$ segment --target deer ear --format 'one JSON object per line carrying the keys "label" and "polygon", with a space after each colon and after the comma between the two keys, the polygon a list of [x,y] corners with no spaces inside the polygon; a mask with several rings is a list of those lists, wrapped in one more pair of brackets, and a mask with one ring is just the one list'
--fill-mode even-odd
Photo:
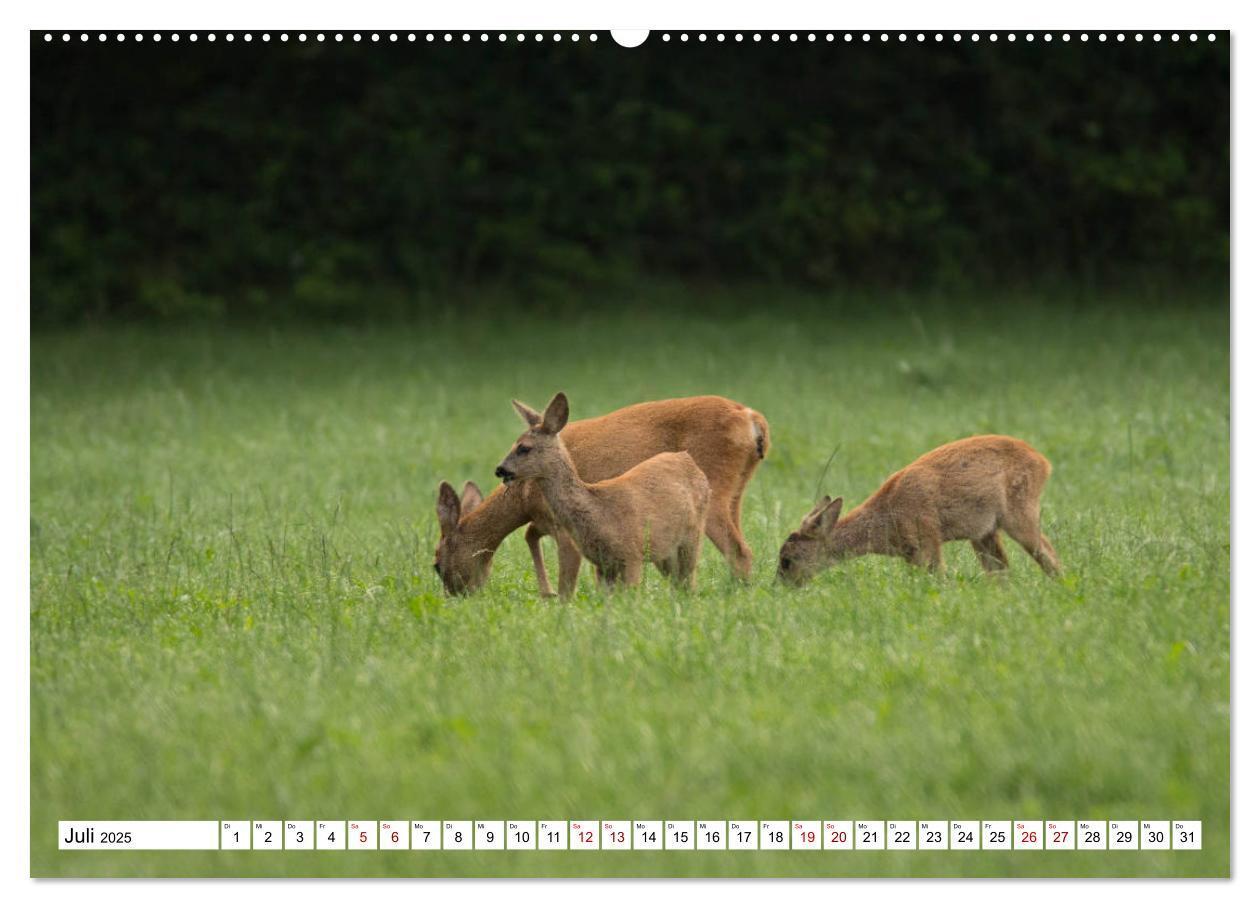
{"label": "deer ear", "polygon": [[442,481],[439,487],[437,501],[437,514],[440,528],[442,535],[448,535],[456,529],[460,520],[461,508],[460,501],[453,487],[448,482]]}
{"label": "deer ear", "polygon": [[514,399],[512,403],[517,412],[521,417],[528,427],[532,428],[540,424],[543,418],[537,411],[519,401]]}
{"label": "deer ear", "polygon": [[801,534],[811,535],[815,533],[824,525],[822,519],[824,512],[834,503],[830,496],[824,495],[810,512],[803,518],[800,529]]}
{"label": "deer ear", "polygon": [[555,395],[549,404],[542,420],[542,428],[544,432],[551,434],[558,434],[567,424],[569,413],[569,405],[565,394],[561,392]]}
{"label": "deer ear", "polygon": [[838,497],[830,502],[830,503],[821,513],[819,517],[819,526],[824,533],[830,533],[835,527],[840,518],[843,507],[843,498]]}
{"label": "deer ear", "polygon": [[477,485],[471,481],[467,481],[464,485],[460,499],[460,508],[461,514],[470,512],[479,506],[483,500],[483,494]]}

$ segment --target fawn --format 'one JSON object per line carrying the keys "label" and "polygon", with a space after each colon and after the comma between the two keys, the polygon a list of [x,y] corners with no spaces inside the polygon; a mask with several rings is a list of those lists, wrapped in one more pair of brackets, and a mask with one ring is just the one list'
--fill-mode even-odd
{"label": "fawn", "polygon": [[569,534],[585,557],[594,563],[601,584],[635,586],[641,581],[644,559],[649,560],[666,576],[682,587],[693,588],[710,499],[709,481],[688,452],[660,453],[634,466],[617,477],[592,483],[583,481],[560,433],[567,422],[570,409],[565,394],[557,393],[542,416],[519,402],[513,402],[528,427],[494,472],[508,484],[521,480],[534,480],[560,526]]}
{"label": "fawn", "polygon": [[[770,445],[769,428],[763,415],[737,402],[716,395],[639,403],[599,417],[568,422],[561,435],[582,479],[592,482],[613,478],[656,454],[686,450],[705,474],[711,488],[711,501],[705,531],[739,578],[749,577],[753,557],[740,528],[743,494],[758,465],[767,456]],[[475,484],[466,482],[461,495],[445,481],[439,487],[437,510],[441,534],[434,564],[448,594],[469,593],[483,585],[489,576],[493,555],[503,539],[522,525],[529,524],[525,534],[542,595],[552,595],[540,545],[542,537],[555,534],[559,559],[559,593],[566,597],[574,591],[582,557],[574,541],[558,526],[542,494],[533,481],[504,483],[484,498]]]}
{"label": "fawn", "polygon": [[1055,550],[1040,529],[1040,495],[1052,468],[1048,460],[1026,442],[1006,436],[986,435],[962,439],[936,448],[889,477],[868,499],[841,518],[843,500],[824,497],[780,548],[778,579],[799,585],[823,569],[846,558],[869,554],[900,555],[912,564],[943,570],[942,542],[970,539],[983,568],[990,572],[1007,569],[1008,561],[997,532],[1002,529],[1022,546],[1049,576],[1057,575],[1061,566]]}

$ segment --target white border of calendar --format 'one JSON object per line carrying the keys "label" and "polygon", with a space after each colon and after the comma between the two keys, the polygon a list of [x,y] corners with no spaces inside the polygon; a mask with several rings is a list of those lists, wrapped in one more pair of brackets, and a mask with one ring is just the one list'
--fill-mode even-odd
{"label": "white border of calendar", "polygon": [[[0,824],[0,849],[14,860],[10,870],[28,902],[81,905],[105,891],[134,905],[165,904],[173,897],[172,882],[31,883],[29,877],[29,309],[19,301],[29,300],[29,29],[116,27],[173,29],[308,27],[313,28],[581,28],[604,31],[611,27],[834,29],[1018,28],[1023,29],[1217,29],[1233,31],[1232,287],[1233,305],[1231,373],[1231,476],[1233,552],[1254,552],[1260,544],[1260,483],[1232,465],[1260,461],[1260,267],[1249,250],[1260,246],[1260,176],[1255,167],[1260,144],[1260,31],[1256,14],[1242,3],[1214,0],[1106,5],[1098,0],[1063,0],[1036,6],[989,0],[849,4],[785,0],[739,8],[733,3],[648,0],[594,4],[577,0],[500,0],[440,6],[389,0],[361,0],[351,3],[229,0],[198,6],[135,0],[44,2],[17,9],[5,7],[0,87],[9,135],[0,176],[6,185],[2,244],[10,295],[1,310],[4,423],[26,430],[2,449],[6,496],[0,550],[16,632],[11,637],[17,696],[5,700],[13,749],[4,751],[5,766],[18,781],[8,823]],[[1258,757],[1255,704],[1260,698],[1256,618],[1231,604],[1231,741],[1231,883],[1182,882],[1169,886],[1143,885],[1143,908],[1164,904],[1184,907],[1192,898],[1252,905],[1260,893],[1260,868],[1237,857],[1260,853],[1260,802],[1254,777],[1235,771]],[[516,904],[523,898],[588,905],[597,897],[602,908],[669,896],[690,901],[702,896],[693,881],[657,882],[647,889],[589,881],[535,882],[510,895],[502,882],[427,882],[423,896],[465,900],[473,892]],[[1085,894],[1115,899],[1115,884],[1076,880],[1067,891],[1055,886],[1001,886],[979,880],[947,883],[949,894],[974,905],[1047,905]],[[765,881],[747,887],[744,881],[715,881],[725,902],[765,902],[769,897],[811,898],[805,890],[831,881]],[[250,892],[261,900],[279,897],[274,883],[253,882],[181,887],[177,896],[186,908],[209,905]],[[941,897],[921,881],[849,883],[842,897],[867,896],[888,900],[891,886],[918,904]],[[1231,600],[1260,608],[1254,558],[1243,558],[1231,582]],[[304,908],[353,898],[346,884],[318,887],[307,884],[302,896]],[[372,881],[373,898],[398,881]]]}

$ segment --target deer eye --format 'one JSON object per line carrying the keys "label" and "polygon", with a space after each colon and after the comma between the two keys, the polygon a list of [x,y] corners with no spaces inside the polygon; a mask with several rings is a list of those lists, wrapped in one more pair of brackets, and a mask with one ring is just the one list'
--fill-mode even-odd
{"label": "deer eye", "polygon": [[440,576],[441,572],[440,564],[434,562],[433,568],[435,572]]}
{"label": "deer eye", "polygon": [[785,556],[781,558],[779,564],[781,570],[789,570],[791,566],[791,559]]}
{"label": "deer eye", "polygon": [[533,449],[523,444],[517,446],[515,453],[518,455],[526,455]]}

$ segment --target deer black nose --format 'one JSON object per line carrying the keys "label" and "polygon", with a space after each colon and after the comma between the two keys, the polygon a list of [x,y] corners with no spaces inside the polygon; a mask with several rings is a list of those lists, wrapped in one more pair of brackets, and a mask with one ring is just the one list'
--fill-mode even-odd
{"label": "deer black nose", "polygon": [[514,474],[501,465],[495,469],[495,476],[504,480],[511,480],[514,476]]}

